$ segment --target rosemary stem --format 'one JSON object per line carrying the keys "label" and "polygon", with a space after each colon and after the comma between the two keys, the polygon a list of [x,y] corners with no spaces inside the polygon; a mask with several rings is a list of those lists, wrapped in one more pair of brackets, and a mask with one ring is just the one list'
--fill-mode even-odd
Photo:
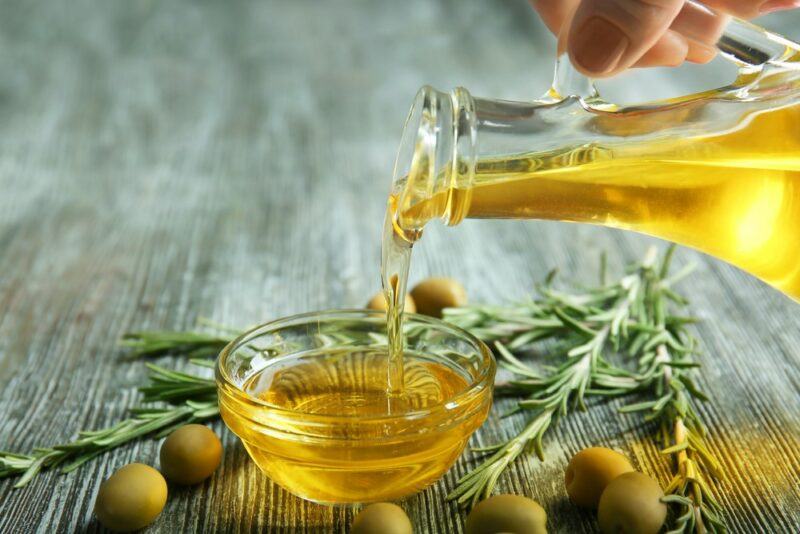
{"label": "rosemary stem", "polygon": [[184,423],[211,419],[218,416],[217,400],[213,380],[183,373],[179,373],[155,366],[149,366],[151,385],[139,388],[144,394],[145,400],[167,402],[164,407],[141,406],[130,409],[131,417],[105,429],[79,432],[78,438],[70,442],[48,447],[37,447],[29,455],[0,451],[0,478],[20,475],[15,488],[26,486],[40,471],[64,464],[60,470],[64,473],[70,472],[100,455],[131,441],[147,436],[160,436],[164,432]]}

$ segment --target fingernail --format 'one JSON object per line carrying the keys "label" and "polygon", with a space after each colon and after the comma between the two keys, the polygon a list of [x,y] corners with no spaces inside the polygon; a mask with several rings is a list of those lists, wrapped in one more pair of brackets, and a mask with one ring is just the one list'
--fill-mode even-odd
{"label": "fingernail", "polygon": [[580,67],[593,74],[604,74],[613,70],[619,63],[629,44],[627,36],[615,25],[602,18],[592,17],[580,28],[573,43],[573,58]]}
{"label": "fingernail", "polygon": [[686,59],[686,60],[690,62],[702,64],[710,62],[716,57],[718,50],[716,47],[712,47],[696,41],[691,41]]}
{"label": "fingernail", "polygon": [[778,11],[791,9],[800,7],[800,1],[796,0],[769,0],[760,6],[759,10],[762,15]]}
{"label": "fingernail", "polygon": [[673,62],[671,66],[680,66],[686,59],[689,52],[689,40],[677,32],[667,30],[663,37],[664,40],[673,51]]}

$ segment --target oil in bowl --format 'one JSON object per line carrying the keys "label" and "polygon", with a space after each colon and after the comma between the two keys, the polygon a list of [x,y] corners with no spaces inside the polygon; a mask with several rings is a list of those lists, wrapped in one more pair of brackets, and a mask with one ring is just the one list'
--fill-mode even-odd
{"label": "oil in bowl", "polygon": [[256,464],[278,484],[304,499],[327,503],[360,503],[393,500],[419,491],[440,478],[461,454],[472,432],[482,424],[490,408],[495,367],[490,351],[472,335],[438,320],[410,314],[404,327],[404,386],[401,394],[388,393],[388,351],[384,313],[356,310],[313,313],[292,317],[258,327],[230,344],[220,355],[217,372],[221,413],[226,424],[241,440]]}

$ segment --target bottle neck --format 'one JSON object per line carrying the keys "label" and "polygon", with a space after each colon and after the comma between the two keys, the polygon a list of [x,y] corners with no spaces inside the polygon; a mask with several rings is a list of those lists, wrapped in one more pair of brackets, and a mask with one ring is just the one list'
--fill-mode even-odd
{"label": "bottle neck", "polygon": [[438,218],[448,225],[456,225],[469,215],[475,187],[530,169],[513,169],[514,161],[530,166],[532,160],[525,163],[518,156],[530,153],[534,148],[545,153],[562,149],[570,143],[581,129],[579,124],[590,116],[582,112],[577,96],[556,100],[551,98],[526,102],[513,102],[472,97],[464,88],[458,88],[448,94],[426,86],[418,92],[406,123],[394,169],[394,180],[389,205],[395,230],[408,241],[415,242],[426,222]]}
{"label": "bottle neck", "polygon": [[457,88],[448,94],[426,86],[418,92],[406,122],[394,169],[393,185],[389,208],[393,213],[395,227],[410,241],[416,240],[424,225],[429,221],[437,218],[449,225],[456,225],[465,217],[469,207],[469,193],[474,180],[477,151],[477,120],[475,110],[475,101],[465,89]]}

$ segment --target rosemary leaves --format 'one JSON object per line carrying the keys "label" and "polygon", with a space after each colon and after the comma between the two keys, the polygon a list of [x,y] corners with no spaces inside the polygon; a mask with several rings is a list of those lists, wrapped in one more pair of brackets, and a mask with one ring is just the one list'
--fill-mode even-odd
{"label": "rosemary leaves", "polygon": [[[59,467],[63,473],[71,472],[90,460],[106,452],[136,439],[147,436],[162,437],[181,425],[216,418],[219,413],[217,405],[216,387],[213,380],[171,370],[148,364],[150,371],[150,383],[140,388],[145,404],[130,410],[132,416],[106,429],[79,432],[78,438],[70,442],[49,447],[37,447],[31,454],[22,454],[0,451],[0,477],[21,476],[14,487],[23,487],[33,479],[41,470]],[[193,360],[196,364],[207,367],[213,366],[213,362]],[[166,402],[167,406],[150,406],[154,402]]]}
{"label": "rosemary leaves", "polygon": [[[552,272],[538,289],[539,297],[511,307],[477,306],[445,310],[444,318],[494,345],[502,366],[515,374],[515,380],[498,389],[498,393],[521,396],[511,413],[524,412],[533,414],[524,429],[511,439],[475,452],[489,454],[479,466],[462,477],[448,497],[467,507],[490,495],[506,467],[528,449],[543,459],[542,437],[557,419],[574,409],[586,409],[586,397],[618,397],[635,393],[647,396],[647,400],[623,407],[622,412],[644,414],[645,420],[658,422],[659,433],[666,447],[661,453],[675,457],[676,464],[673,478],[668,487],[666,501],[680,509],[669,532],[723,532],[724,524],[709,481],[721,477],[721,466],[704,444],[705,429],[692,403],[706,399],[691,377],[691,371],[700,365],[694,360],[696,342],[685,328],[696,319],[675,313],[673,308],[686,304],[686,299],[675,292],[674,285],[691,272],[691,265],[670,276],[669,270],[674,247],[669,247],[659,263],[656,249],[650,249],[642,261],[613,283],[605,283],[605,261],[601,262],[601,285],[576,293],[563,292],[554,288]],[[562,363],[554,369],[544,373],[523,362],[514,354],[525,353],[542,340],[554,340]]]}

